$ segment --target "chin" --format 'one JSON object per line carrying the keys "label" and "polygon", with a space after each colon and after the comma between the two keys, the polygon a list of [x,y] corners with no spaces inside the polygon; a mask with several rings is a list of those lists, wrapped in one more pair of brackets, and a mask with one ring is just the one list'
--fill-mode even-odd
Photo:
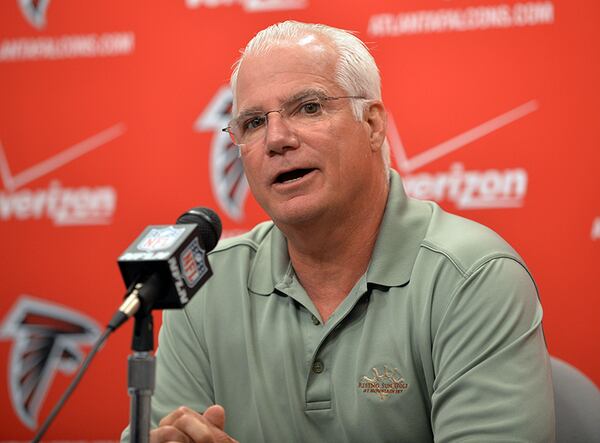
{"label": "chin", "polygon": [[278,225],[287,225],[292,226],[302,224],[306,224],[317,219],[324,214],[325,209],[317,205],[309,205],[291,201],[286,204],[276,208],[271,211],[267,211],[274,222]]}

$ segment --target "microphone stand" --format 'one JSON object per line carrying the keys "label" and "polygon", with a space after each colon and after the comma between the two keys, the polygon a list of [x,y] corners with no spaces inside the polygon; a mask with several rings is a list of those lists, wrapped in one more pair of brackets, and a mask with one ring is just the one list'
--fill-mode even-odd
{"label": "microphone stand", "polygon": [[153,318],[150,310],[142,309],[136,312],[132,343],[132,353],[128,358],[128,390],[130,398],[130,442],[135,443],[148,443],[150,430],[151,400],[155,385],[155,358],[153,354]]}

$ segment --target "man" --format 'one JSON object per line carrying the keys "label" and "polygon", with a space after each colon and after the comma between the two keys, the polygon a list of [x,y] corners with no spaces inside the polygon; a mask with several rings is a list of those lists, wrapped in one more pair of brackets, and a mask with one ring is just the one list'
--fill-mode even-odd
{"label": "man", "polygon": [[238,238],[223,241],[210,256],[215,275],[183,311],[165,312],[157,356],[157,386],[153,401],[152,441],[211,442],[217,441],[348,442],[506,441],[547,442],[554,440],[554,416],[550,368],[541,325],[542,313],[534,283],[520,257],[497,235],[478,224],[443,212],[436,204],[407,198],[398,174],[389,168],[389,154],[385,139],[386,121],[377,66],[365,46],[350,33],[321,25],[286,22],[264,29],[248,44],[233,74],[234,118],[226,129],[240,149],[246,175],[255,198],[273,220]]}

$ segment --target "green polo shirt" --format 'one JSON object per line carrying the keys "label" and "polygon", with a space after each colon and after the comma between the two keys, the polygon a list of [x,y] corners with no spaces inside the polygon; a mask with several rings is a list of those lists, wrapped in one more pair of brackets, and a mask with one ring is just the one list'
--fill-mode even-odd
{"label": "green polo shirt", "polygon": [[182,311],[165,311],[157,355],[157,381],[153,404],[153,424],[182,404],[201,412],[215,402],[226,409],[226,431],[241,442],[501,442],[550,442],[554,440],[554,414],[550,368],[541,325],[542,311],[534,283],[519,255],[495,233],[474,222],[444,212],[436,204],[407,198],[398,173],[391,171],[391,191],[369,268],[325,324],[298,280],[289,259],[285,237],[272,222],[262,223],[243,236],[222,241],[209,257],[215,274]]}

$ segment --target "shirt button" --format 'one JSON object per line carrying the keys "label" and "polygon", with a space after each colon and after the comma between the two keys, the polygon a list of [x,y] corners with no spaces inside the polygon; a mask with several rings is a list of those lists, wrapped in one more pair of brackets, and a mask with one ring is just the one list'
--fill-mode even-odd
{"label": "shirt button", "polygon": [[319,325],[320,323],[319,319],[316,316],[312,315],[311,318],[312,316],[312,321],[314,325]]}
{"label": "shirt button", "polygon": [[318,360],[314,362],[312,366],[312,370],[315,374],[319,374],[323,372],[324,370],[324,364],[319,360]]}

